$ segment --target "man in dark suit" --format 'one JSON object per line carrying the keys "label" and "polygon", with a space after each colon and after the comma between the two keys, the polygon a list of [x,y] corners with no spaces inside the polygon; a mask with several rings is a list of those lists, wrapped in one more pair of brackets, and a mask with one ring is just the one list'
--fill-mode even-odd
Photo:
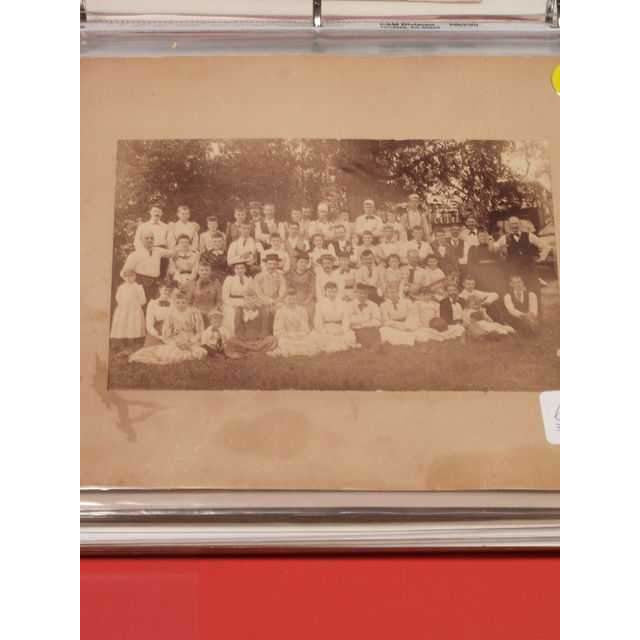
{"label": "man in dark suit", "polygon": [[446,289],[447,293],[447,297],[440,302],[440,317],[446,321],[448,325],[462,324],[462,315],[463,305],[458,296],[458,287],[454,284],[448,284]]}
{"label": "man in dark suit", "polygon": [[457,270],[456,267],[457,263],[451,247],[449,243],[445,237],[443,229],[436,229],[434,233],[435,238],[431,245],[432,252],[437,258],[440,269],[447,275]]}

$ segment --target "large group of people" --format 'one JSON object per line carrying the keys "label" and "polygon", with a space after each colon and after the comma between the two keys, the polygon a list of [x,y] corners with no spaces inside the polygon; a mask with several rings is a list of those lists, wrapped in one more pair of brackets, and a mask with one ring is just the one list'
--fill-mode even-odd
{"label": "large group of people", "polygon": [[165,364],[210,357],[240,358],[254,352],[276,357],[309,356],[324,352],[379,348],[383,344],[412,346],[429,341],[500,339],[510,334],[535,335],[540,327],[540,282],[536,266],[550,251],[527,220],[511,217],[491,232],[470,215],[460,224],[445,224],[412,194],[404,208],[378,211],[373,200],[364,200],[362,213],[353,221],[349,212],[333,212],[327,202],[318,203],[315,217],[310,206],[292,210],[286,221],[277,218],[275,205],[252,202],[235,208],[233,219],[224,229],[216,216],[208,216],[205,230],[192,220],[189,206],[178,206],[175,220],[165,224],[161,207],[150,206],[149,219],[137,225],[133,251],[128,255],[120,273],[122,280],[116,291],[111,333],[115,349],[133,362]]}

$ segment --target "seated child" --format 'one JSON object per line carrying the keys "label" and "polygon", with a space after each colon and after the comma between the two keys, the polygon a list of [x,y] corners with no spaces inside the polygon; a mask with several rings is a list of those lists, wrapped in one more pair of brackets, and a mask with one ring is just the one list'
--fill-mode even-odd
{"label": "seated child", "polygon": [[184,293],[178,292],[174,297],[172,305],[163,324],[162,331],[163,344],[145,347],[133,353],[129,358],[129,362],[163,365],[204,358],[207,354],[200,344],[201,335],[204,328],[202,316],[198,310],[189,306],[188,299]]}
{"label": "seated child", "polygon": [[369,300],[367,288],[361,284],[356,286],[355,299],[349,303],[349,323],[359,345],[366,348],[371,348],[381,345],[381,340],[380,334],[381,318],[380,308],[373,302]]}
{"label": "seated child", "polygon": [[407,298],[400,298],[398,292],[392,292],[389,298],[381,304],[382,326],[380,333],[382,341],[394,345],[414,346],[415,342],[415,333],[418,328],[418,323],[417,312],[414,303]]}
{"label": "seated child", "polygon": [[323,351],[330,353],[348,350],[357,346],[355,335],[349,325],[349,315],[347,305],[338,295],[338,287],[335,282],[330,281],[325,284],[324,295],[318,299],[315,309],[314,327],[317,333],[320,346]]}
{"label": "seated child", "polygon": [[418,329],[415,333],[416,342],[436,341],[440,342],[461,337],[465,334],[465,328],[460,324],[456,324],[448,325],[447,322],[440,317],[440,303],[436,298],[435,294],[428,288],[424,286],[417,294],[417,300],[415,304],[418,318]]}
{"label": "seated child", "polygon": [[146,336],[144,346],[151,346],[163,343],[161,334],[163,324],[168,315],[171,308],[171,298],[172,288],[168,281],[161,281],[158,286],[158,297],[150,301],[147,306],[146,315]]}
{"label": "seated child", "polygon": [[276,356],[312,356],[321,352],[320,345],[315,333],[310,328],[306,309],[302,306],[297,304],[296,289],[288,288],[286,292],[284,304],[276,310],[274,322],[274,336],[277,340],[277,348],[270,352],[269,355]]}
{"label": "seated child", "polygon": [[123,346],[139,344],[141,340],[145,335],[145,319],[143,308],[146,303],[146,297],[142,285],[136,282],[136,272],[128,269],[123,272],[124,283],[120,284],[116,292],[115,299],[117,305],[113,317],[110,335],[112,339],[120,340]]}
{"label": "seated child", "polygon": [[531,335],[536,334],[539,330],[539,312],[538,299],[536,295],[533,291],[529,291],[525,286],[523,278],[519,275],[513,275],[509,280],[510,291],[504,295],[504,304],[506,311],[505,321],[509,323],[517,332],[526,335]]}
{"label": "seated child", "polygon": [[209,325],[203,332],[201,338],[201,344],[209,357],[213,358],[225,355],[225,349],[226,343],[229,337],[223,326],[223,320],[224,316],[221,310],[213,309],[208,314]]}
{"label": "seated child", "polygon": [[494,322],[482,305],[482,297],[473,295],[467,300],[467,306],[463,312],[463,324],[469,337],[477,339],[508,335],[515,332],[513,328],[509,326]]}

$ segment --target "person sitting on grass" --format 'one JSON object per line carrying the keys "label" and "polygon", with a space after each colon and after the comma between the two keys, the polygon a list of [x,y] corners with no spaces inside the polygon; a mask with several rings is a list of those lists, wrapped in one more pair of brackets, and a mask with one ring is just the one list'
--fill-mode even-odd
{"label": "person sitting on grass", "polygon": [[172,304],[171,300],[172,288],[170,281],[161,281],[158,285],[158,297],[149,301],[146,312],[146,336],[144,346],[152,346],[162,344],[162,340],[161,333],[163,324],[169,313]]}
{"label": "person sitting on grass", "polygon": [[414,346],[415,342],[415,333],[419,327],[417,315],[417,311],[413,302],[407,298],[401,298],[398,291],[392,291],[387,299],[381,304],[382,326],[380,333],[382,342],[394,345]]}
{"label": "person sitting on grass", "polygon": [[436,298],[435,293],[427,287],[423,287],[417,292],[415,305],[418,319],[418,328],[414,335],[417,343],[432,341],[441,342],[448,340],[459,338],[464,336],[465,330],[462,324],[456,324],[448,325],[446,321],[440,317],[440,303]]}
{"label": "person sitting on grass", "polygon": [[351,329],[354,333],[358,344],[362,347],[371,349],[377,347],[381,344],[380,332],[381,320],[381,314],[379,306],[369,300],[367,287],[361,285],[357,285],[355,291],[355,299],[349,303],[349,324]]}
{"label": "person sitting on grass", "polygon": [[127,269],[122,274],[124,281],[117,289],[115,297],[117,305],[113,316],[110,337],[118,342],[125,348],[140,346],[141,341],[145,335],[145,316],[143,310],[146,303],[146,298],[143,286],[137,283],[135,270]]}
{"label": "person sitting on grass", "polygon": [[538,299],[535,293],[526,288],[523,277],[519,275],[514,275],[509,278],[510,291],[504,295],[504,305],[507,313],[505,319],[517,332],[526,335],[533,335],[539,332],[539,308]]}
{"label": "person sitting on grass", "polygon": [[511,334],[516,332],[511,326],[498,323],[493,321],[483,306],[483,298],[476,295],[471,295],[467,300],[467,306],[463,312],[463,324],[469,337],[475,339],[489,338],[494,338]]}
{"label": "person sitting on grass", "polygon": [[323,351],[330,353],[348,350],[357,346],[355,335],[349,325],[349,315],[347,305],[338,295],[338,286],[334,281],[328,281],[324,288],[324,295],[319,298],[315,307],[314,327],[317,333],[320,346]]}
{"label": "person sitting on grass", "polygon": [[225,348],[229,337],[223,326],[223,313],[218,309],[212,309],[208,314],[208,326],[203,332],[201,338],[201,344],[207,353],[208,358],[226,357]]}
{"label": "person sitting on grass", "polygon": [[278,346],[267,354],[273,356],[312,356],[321,352],[320,344],[315,333],[311,330],[305,308],[297,304],[296,289],[290,288],[286,291],[284,304],[277,309],[275,316],[273,332]]}
{"label": "person sitting on grass", "polygon": [[446,297],[440,301],[440,317],[445,320],[448,326],[456,325],[457,324],[461,325],[463,321],[463,304],[459,298],[458,293],[458,287],[452,283],[448,283],[446,286]]}
{"label": "person sitting on grass", "polygon": [[129,362],[164,365],[205,358],[206,352],[200,344],[201,336],[204,329],[202,316],[199,311],[189,305],[187,295],[180,291],[174,296],[173,303],[163,324],[162,331],[162,338],[163,344],[145,347],[133,353],[129,358]]}
{"label": "person sitting on grass", "polygon": [[243,306],[235,308],[235,330],[233,336],[226,339],[225,352],[230,358],[236,358],[255,353],[267,353],[277,347],[277,339],[270,332],[270,315],[260,306],[260,302],[255,292],[251,289],[245,294]]}
{"label": "person sitting on grass", "polygon": [[497,322],[501,322],[504,315],[503,310],[503,306],[500,300],[500,295],[496,292],[482,291],[476,288],[476,282],[474,277],[470,275],[466,275],[462,281],[463,287],[458,297],[467,305],[470,298],[473,296],[480,298],[482,306],[486,308],[493,320]]}

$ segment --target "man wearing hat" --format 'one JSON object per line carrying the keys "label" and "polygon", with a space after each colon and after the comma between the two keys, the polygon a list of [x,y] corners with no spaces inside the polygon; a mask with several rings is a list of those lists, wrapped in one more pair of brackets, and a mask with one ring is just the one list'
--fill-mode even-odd
{"label": "man wearing hat", "polygon": [[273,322],[276,309],[282,302],[285,296],[287,287],[283,274],[278,268],[279,260],[279,256],[274,253],[269,253],[264,256],[263,270],[254,277],[254,289],[263,310],[267,315],[269,331],[272,332],[273,326]]}
{"label": "man wearing hat", "polygon": [[375,213],[375,205],[374,201],[370,199],[366,199],[363,203],[363,214],[357,217],[355,223],[355,231],[358,237],[361,238],[364,231],[370,231],[373,235],[374,239],[379,239],[382,234],[383,221]]}

